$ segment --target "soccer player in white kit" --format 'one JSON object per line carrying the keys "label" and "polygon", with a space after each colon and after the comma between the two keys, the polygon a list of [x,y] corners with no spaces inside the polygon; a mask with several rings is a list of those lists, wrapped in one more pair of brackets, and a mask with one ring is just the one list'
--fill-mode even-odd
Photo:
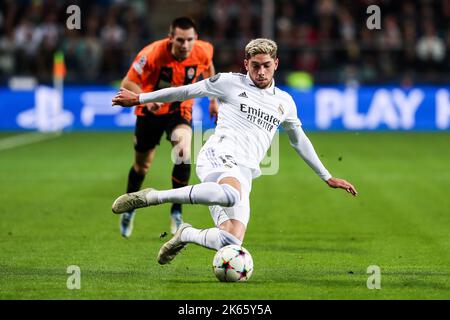
{"label": "soccer player in white kit", "polygon": [[278,66],[277,47],[275,41],[260,38],[250,41],[245,48],[245,58],[244,63],[248,74],[220,73],[212,77],[190,85],[168,88],[148,93],[136,94],[122,87],[113,100],[113,105],[130,106],[152,102],[171,102],[206,96],[219,99],[218,121],[214,134],[209,138],[200,151],[197,160],[196,171],[201,183],[171,190],[157,190],[150,188],[133,193],[124,194],[115,200],[112,207],[114,213],[120,213],[143,207],[165,203],[199,204],[208,205],[216,227],[206,229],[197,229],[186,223],[182,224],[173,237],[161,247],[157,259],[160,264],[165,264],[171,261],[187,243],[195,243],[204,247],[217,250],[229,244],[242,245],[250,214],[249,197],[253,180],[261,174],[259,166],[269,147],[278,127],[282,125],[290,140],[291,145],[310,167],[332,188],[342,188],[356,197],[357,191],[349,182],[332,176],[320,161],[310,141],[302,129],[294,101],[289,94],[275,87],[273,76]]}

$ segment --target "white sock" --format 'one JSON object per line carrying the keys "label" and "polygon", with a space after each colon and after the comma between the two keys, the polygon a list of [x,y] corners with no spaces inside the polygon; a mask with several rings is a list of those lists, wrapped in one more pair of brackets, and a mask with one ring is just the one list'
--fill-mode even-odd
{"label": "white sock", "polygon": [[160,204],[170,202],[170,203],[193,204],[216,205],[220,205],[226,207],[232,207],[240,201],[240,194],[236,189],[227,184],[220,184],[213,182],[207,182],[174,189],[149,192],[146,196],[147,200],[150,204]]}
{"label": "white sock", "polygon": [[243,243],[240,240],[230,233],[224,230],[217,228],[202,229],[198,229],[191,227],[189,227],[184,229],[181,235],[181,242],[195,243],[202,246],[206,248],[217,250],[227,245],[233,244],[240,245]]}

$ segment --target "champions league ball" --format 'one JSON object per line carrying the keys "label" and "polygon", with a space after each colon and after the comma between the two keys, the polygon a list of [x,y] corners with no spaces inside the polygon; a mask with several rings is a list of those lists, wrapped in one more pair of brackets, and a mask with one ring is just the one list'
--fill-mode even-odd
{"label": "champions league ball", "polygon": [[213,269],[214,273],[219,280],[223,282],[228,282],[247,281],[251,277],[253,270],[253,261],[251,255],[244,247],[236,245],[229,245],[218,250],[213,259]]}

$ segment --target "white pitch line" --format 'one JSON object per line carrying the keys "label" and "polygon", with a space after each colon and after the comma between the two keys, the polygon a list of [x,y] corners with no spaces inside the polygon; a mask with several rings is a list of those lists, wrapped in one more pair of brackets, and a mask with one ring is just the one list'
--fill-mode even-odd
{"label": "white pitch line", "polygon": [[33,132],[32,133],[28,133],[16,135],[11,137],[3,138],[5,139],[0,139],[0,151],[16,148],[17,147],[35,143],[55,138],[61,136],[62,132],[45,133]]}

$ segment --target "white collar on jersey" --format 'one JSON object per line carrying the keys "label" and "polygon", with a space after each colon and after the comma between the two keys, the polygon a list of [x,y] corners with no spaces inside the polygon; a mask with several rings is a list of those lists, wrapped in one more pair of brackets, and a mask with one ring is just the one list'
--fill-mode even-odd
{"label": "white collar on jersey", "polygon": [[[275,81],[276,80],[272,79],[272,82],[270,86],[264,89],[260,89],[260,90],[264,90],[267,93],[273,95],[275,95]],[[248,80],[249,85],[257,88],[252,79],[250,77],[248,72],[246,75],[247,82]]]}

